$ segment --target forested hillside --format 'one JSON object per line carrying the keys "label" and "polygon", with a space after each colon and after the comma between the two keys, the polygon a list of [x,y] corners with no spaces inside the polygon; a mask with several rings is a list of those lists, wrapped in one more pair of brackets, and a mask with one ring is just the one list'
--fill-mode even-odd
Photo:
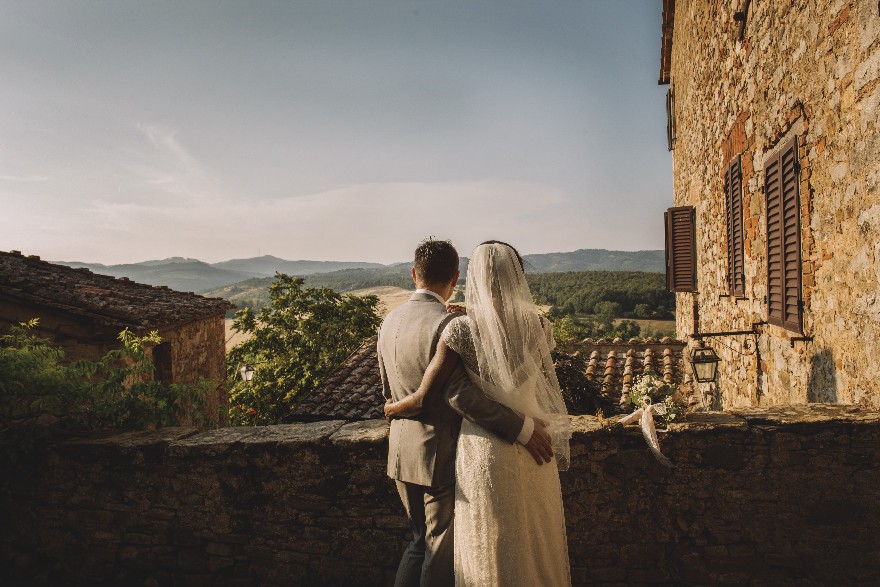
{"label": "forested hillside", "polygon": [[674,311],[674,295],[666,291],[664,274],[632,271],[584,271],[560,273],[531,273],[526,275],[532,292],[540,303],[553,306],[555,314],[588,314],[620,316],[629,315],[639,318],[671,318]]}
{"label": "forested hillside", "polygon": [[[674,296],[665,290],[664,276],[660,273],[610,271],[584,271],[560,273],[527,273],[527,280],[537,303],[552,306],[551,313],[557,316],[567,315],[668,319],[674,316]],[[383,286],[392,286],[408,289],[414,289],[408,264],[376,269],[349,269],[327,273],[304,276],[306,287],[329,287],[341,292]],[[268,286],[273,278],[254,279],[204,292],[207,296],[222,297],[242,307],[260,308],[268,302]]]}
{"label": "forested hillside", "polygon": [[561,253],[530,254],[524,255],[527,272],[613,271],[628,271],[663,272],[665,265],[664,250],[620,251],[600,249],[581,249],[576,251]]}

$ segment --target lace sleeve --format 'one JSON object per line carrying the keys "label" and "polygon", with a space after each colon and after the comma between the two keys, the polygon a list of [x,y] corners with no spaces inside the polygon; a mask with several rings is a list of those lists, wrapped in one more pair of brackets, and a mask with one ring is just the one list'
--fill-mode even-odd
{"label": "lace sleeve", "polygon": [[442,339],[445,344],[461,356],[466,366],[473,369],[476,365],[476,356],[472,337],[472,333],[469,320],[467,316],[460,316],[451,320],[445,328],[442,334]]}

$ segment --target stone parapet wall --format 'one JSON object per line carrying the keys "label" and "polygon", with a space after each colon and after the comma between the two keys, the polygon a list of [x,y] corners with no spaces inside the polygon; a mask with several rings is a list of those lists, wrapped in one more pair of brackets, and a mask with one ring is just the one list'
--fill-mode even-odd
{"label": "stone parapet wall", "polygon": [[[0,584],[50,585],[390,585],[406,539],[407,526],[392,482],[384,476],[388,426],[382,421],[348,423],[335,421],[251,428],[228,428],[203,433],[179,428],[62,443],[6,477],[0,515]],[[637,428],[609,433],[592,417],[575,417],[571,470],[561,473],[574,585],[712,584],[717,585],[847,585],[880,583],[880,471],[876,457],[880,448],[880,415],[848,407],[815,405],[694,415],[660,435],[664,453],[677,465],[668,470],[652,458]]]}

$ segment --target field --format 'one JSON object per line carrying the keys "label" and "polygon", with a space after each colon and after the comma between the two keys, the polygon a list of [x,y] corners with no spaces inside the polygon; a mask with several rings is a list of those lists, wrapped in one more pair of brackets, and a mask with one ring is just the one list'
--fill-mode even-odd
{"label": "field", "polygon": [[[676,320],[661,320],[639,319],[626,319],[637,323],[640,327],[643,334],[640,336],[645,336],[645,332],[659,332],[671,336],[676,332]],[[617,325],[623,319],[615,319],[614,324]]]}
{"label": "field", "polygon": [[373,295],[377,296],[380,301],[379,313],[383,318],[390,312],[407,301],[413,293],[414,290],[409,290],[394,286],[379,286],[375,287],[365,288],[347,292],[348,294],[360,296]]}
{"label": "field", "polygon": [[[383,318],[391,311],[406,302],[412,294],[414,290],[407,290],[399,287],[391,286],[380,286],[355,290],[347,293],[353,295],[376,295],[380,301],[379,313]],[[247,336],[243,333],[236,332],[232,328],[233,320],[228,318],[225,321],[225,332],[226,348],[227,352],[234,346],[246,340]]]}

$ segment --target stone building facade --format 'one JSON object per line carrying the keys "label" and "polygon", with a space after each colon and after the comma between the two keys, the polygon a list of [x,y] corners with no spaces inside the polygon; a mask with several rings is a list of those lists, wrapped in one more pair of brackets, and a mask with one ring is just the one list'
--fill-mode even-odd
{"label": "stone building facade", "polygon": [[150,349],[155,369],[155,378],[166,383],[195,383],[203,378],[217,382],[216,391],[208,400],[208,417],[221,423],[226,404],[225,342],[224,317],[231,304],[225,300],[208,298],[167,288],[136,283],[127,279],[95,274],[87,269],[76,269],[43,261],[38,256],[27,256],[14,252],[0,252],[0,330],[4,331],[11,325],[39,317],[38,333],[51,339],[64,350],[67,359],[97,360],[110,350],[121,346],[117,335],[126,328],[142,336],[156,329],[163,341]]}
{"label": "stone building facade", "polygon": [[[720,407],[819,402],[859,403],[880,408],[880,258],[880,7],[875,0],[802,0],[778,2],[739,0],[664,0],[660,84],[668,84],[669,141],[673,160],[674,208],[669,211],[685,228],[667,223],[667,250],[671,266],[677,258],[693,275],[668,267],[677,296],[677,330],[684,335],[745,330],[755,333],[704,338],[721,358],[717,382]],[[690,237],[694,255],[685,252]]]}

